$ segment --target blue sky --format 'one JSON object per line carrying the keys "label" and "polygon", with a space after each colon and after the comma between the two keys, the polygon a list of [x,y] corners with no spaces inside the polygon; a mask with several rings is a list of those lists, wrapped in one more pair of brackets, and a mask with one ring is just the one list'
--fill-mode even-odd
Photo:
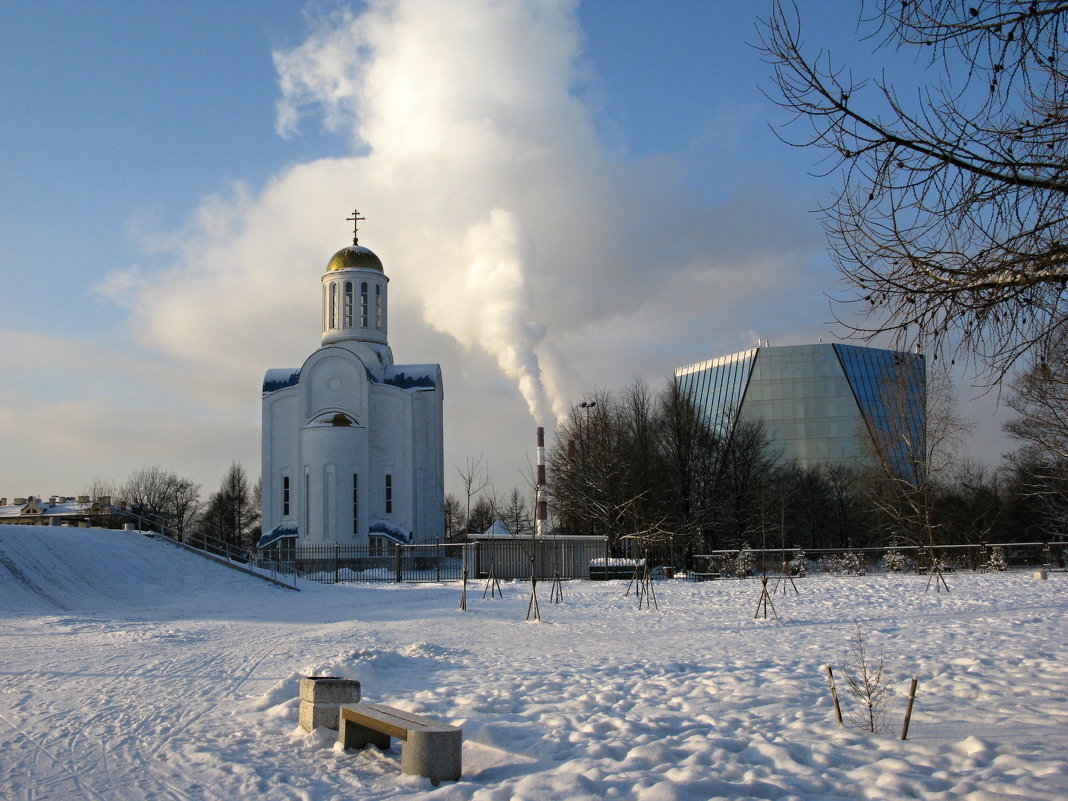
{"label": "blue sky", "polygon": [[[455,465],[483,453],[500,491],[516,486],[534,448],[532,409],[545,422],[595,387],[616,388],[639,378],[658,389],[675,366],[748,347],[759,337],[784,345],[831,337],[827,295],[839,292],[813,209],[834,187],[833,180],[811,177],[813,154],[781,145],[769,129],[782,115],[760,92],[768,73],[750,44],[763,3],[458,1],[405,0],[371,4],[254,2],[223,3],[5,3],[0,8],[0,269],[6,289],[0,325],[0,495],[77,493],[97,477],[120,482],[138,466],[159,463],[214,489],[233,458],[259,474],[259,382],[266,368],[296,366],[318,345],[318,283],[328,258],[348,240],[345,218],[356,205],[367,217],[360,240],[380,254],[391,280],[390,340],[398,363],[440,361],[446,381],[446,473],[455,485]],[[853,28],[855,3],[800,3],[812,41],[838,49]],[[972,407],[981,420],[978,454],[994,462],[1003,446],[987,399]]]}

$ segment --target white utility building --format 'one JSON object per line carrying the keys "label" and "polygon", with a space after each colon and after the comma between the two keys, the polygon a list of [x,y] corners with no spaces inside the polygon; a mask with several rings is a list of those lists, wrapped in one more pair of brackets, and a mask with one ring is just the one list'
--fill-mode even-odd
{"label": "white utility building", "polygon": [[322,280],[322,343],[299,368],[267,370],[262,395],[262,547],[285,540],[301,545],[317,544],[366,545],[377,551],[390,544],[432,540],[444,534],[443,395],[441,372],[438,364],[396,365],[388,341],[388,280],[379,257],[359,243],[354,229],[353,245],[339,250],[330,260]]}

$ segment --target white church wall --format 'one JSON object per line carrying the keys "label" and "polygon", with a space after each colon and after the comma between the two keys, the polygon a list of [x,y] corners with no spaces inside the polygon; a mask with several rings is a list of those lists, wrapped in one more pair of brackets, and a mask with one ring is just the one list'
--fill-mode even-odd
{"label": "white church wall", "polygon": [[[361,426],[308,425],[301,430],[301,453],[310,477],[309,497],[313,500],[312,507],[324,510],[322,514],[313,514],[309,520],[309,529],[306,534],[309,541],[317,541],[366,544],[366,537],[354,535],[352,521],[352,475],[363,475],[368,459],[368,442],[367,429]],[[366,521],[357,530],[366,531]],[[366,482],[360,481],[362,493]],[[360,503],[361,511],[367,503]]]}
{"label": "white church wall", "polygon": [[413,458],[418,494],[416,519],[413,527],[421,538],[431,540],[444,535],[444,487],[443,464],[442,413],[440,382],[439,376],[439,388],[434,391],[420,391],[412,394],[413,440]]}
{"label": "white church wall", "polygon": [[283,496],[282,476],[287,475],[291,476],[290,499],[290,520],[293,516],[298,491],[296,486],[299,448],[298,399],[296,387],[273,392],[263,399],[262,430],[261,442],[262,452],[261,470],[263,510],[263,530],[268,531],[283,520]]}

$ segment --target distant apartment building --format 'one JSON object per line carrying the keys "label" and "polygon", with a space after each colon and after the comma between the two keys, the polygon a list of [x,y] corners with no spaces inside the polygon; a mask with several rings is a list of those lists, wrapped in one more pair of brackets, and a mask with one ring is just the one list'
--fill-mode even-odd
{"label": "distant apartment building", "polygon": [[88,496],[54,496],[47,500],[30,496],[25,498],[15,497],[10,504],[7,497],[0,497],[0,524],[37,525],[54,525],[81,527],[102,527],[114,525],[116,521],[122,517],[123,511],[112,506],[110,497],[105,496],[93,500]]}

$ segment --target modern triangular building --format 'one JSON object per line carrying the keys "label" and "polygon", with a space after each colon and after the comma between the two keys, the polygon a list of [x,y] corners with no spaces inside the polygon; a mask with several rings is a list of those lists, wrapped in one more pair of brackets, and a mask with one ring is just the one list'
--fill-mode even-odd
{"label": "modern triangular building", "polygon": [[683,392],[693,400],[715,432],[724,437],[731,436],[739,420],[761,421],[773,448],[780,449],[784,460],[795,460],[803,468],[832,462],[856,466],[872,463],[875,454],[889,463],[897,475],[912,482],[922,480],[926,403],[926,375],[923,355],[842,344],[821,344],[759,347],[675,369],[675,376]]}

